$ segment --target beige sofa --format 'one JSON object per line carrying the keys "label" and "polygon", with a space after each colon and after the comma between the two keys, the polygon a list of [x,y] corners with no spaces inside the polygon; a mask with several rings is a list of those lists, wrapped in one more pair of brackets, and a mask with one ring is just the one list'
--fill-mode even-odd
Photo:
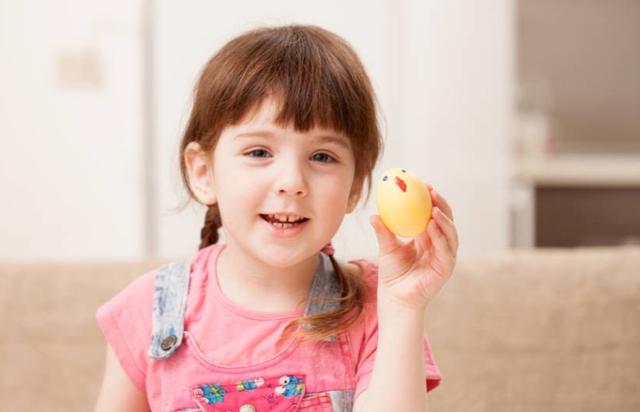
{"label": "beige sofa", "polygon": [[[609,411],[622,412],[640,411],[640,246],[614,248],[557,249],[513,252],[495,256],[460,259],[453,278],[428,308],[427,326],[436,359],[444,376],[443,383],[431,396],[431,411],[536,411]],[[0,411],[91,411],[101,380],[105,343],[94,321],[95,309],[135,277],[165,261],[71,263],[67,262],[5,263],[0,264],[0,320],[4,331],[0,336]]]}

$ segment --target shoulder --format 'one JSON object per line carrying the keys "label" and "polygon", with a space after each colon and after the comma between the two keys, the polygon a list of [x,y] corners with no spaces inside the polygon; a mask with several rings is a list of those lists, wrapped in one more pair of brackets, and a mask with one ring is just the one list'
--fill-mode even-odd
{"label": "shoulder", "polygon": [[155,274],[158,268],[153,268],[136,277],[129,281],[129,283],[119,290],[107,303],[116,303],[114,302],[122,303],[126,301],[134,299],[153,291]]}
{"label": "shoulder", "polygon": [[354,275],[360,276],[368,280],[372,278],[377,277],[378,265],[374,260],[370,259],[362,258],[352,259],[345,262],[339,262],[341,269],[350,273]]}
{"label": "shoulder", "polygon": [[341,269],[363,280],[367,287],[373,290],[377,290],[378,268],[377,262],[372,259],[359,258],[357,259],[353,259],[340,263]]}
{"label": "shoulder", "polygon": [[155,274],[157,269],[152,269],[137,277],[96,310],[95,317],[99,328],[118,360],[123,369],[139,389],[144,390],[148,362],[146,352],[148,344],[151,339],[151,320],[152,312]]}
{"label": "shoulder", "polygon": [[364,295],[363,308],[357,319],[348,329],[347,335],[351,352],[354,357],[356,364],[360,365],[374,349],[377,333],[377,290],[378,268],[377,262],[371,259],[361,258],[349,260],[346,262],[340,262],[341,267],[344,271],[359,277],[362,281],[361,285],[367,289]]}
{"label": "shoulder", "polygon": [[372,259],[361,258],[353,259],[339,263],[342,270],[360,279],[362,286],[366,288],[364,296],[364,304],[362,316],[365,323],[370,323],[375,320],[377,299],[378,269],[377,262]]}
{"label": "shoulder", "polygon": [[181,272],[186,263],[188,267],[189,284],[188,293],[190,298],[192,289],[199,290],[201,285],[206,279],[208,259],[211,253],[220,250],[221,244],[215,244],[200,250],[195,254],[184,259],[176,259],[168,261],[156,261],[153,267],[132,280],[122,288],[98,309],[99,313],[111,312],[115,313],[127,311],[139,315],[138,319],[150,319],[153,309],[154,296],[157,288],[171,286],[175,277],[171,277],[171,281],[162,282],[158,284],[158,273],[164,269],[169,269],[163,273],[174,273],[178,267]]}
{"label": "shoulder", "polygon": [[136,322],[141,326],[150,326],[150,322],[153,309],[154,296],[157,288],[157,274],[161,270],[182,261],[175,261],[165,262],[160,261],[151,263],[152,268],[133,278],[129,277],[126,281],[128,281],[97,309],[96,315],[100,323],[106,323],[109,319],[123,323],[131,323]]}
{"label": "shoulder", "polygon": [[[155,268],[145,272],[132,280],[108,300],[99,307],[96,314],[99,321],[104,321],[108,318],[135,319],[140,319],[140,316],[144,316],[146,312],[151,314],[155,279],[155,274],[159,268]],[[134,314],[138,316],[129,316]]]}

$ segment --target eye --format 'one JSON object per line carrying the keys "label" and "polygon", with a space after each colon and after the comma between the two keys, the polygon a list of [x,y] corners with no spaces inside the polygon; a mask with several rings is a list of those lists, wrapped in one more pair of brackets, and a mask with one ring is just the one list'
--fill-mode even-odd
{"label": "eye", "polygon": [[387,180],[387,176],[384,176],[382,180],[382,181],[386,181]]}
{"label": "eye", "polygon": [[335,163],[336,161],[336,159],[328,154],[326,153],[317,153],[313,155],[316,156],[325,156],[324,158],[329,160],[326,161],[322,161],[320,162],[327,163]]}
{"label": "eye", "polygon": [[256,153],[263,153],[261,154],[267,153],[268,155],[268,152],[264,149],[255,149],[250,151],[244,154],[247,155],[245,156],[261,158],[265,156],[251,156],[251,154]]}
{"label": "eye", "polygon": [[401,169],[402,172],[405,173],[406,173],[406,170],[405,169]]}

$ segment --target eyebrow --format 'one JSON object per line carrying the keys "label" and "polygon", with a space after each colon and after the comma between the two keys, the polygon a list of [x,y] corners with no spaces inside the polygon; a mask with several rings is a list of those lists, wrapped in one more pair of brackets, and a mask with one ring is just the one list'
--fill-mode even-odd
{"label": "eyebrow", "polygon": [[[346,149],[350,150],[350,145],[346,139],[335,135],[329,134],[319,134],[314,136],[316,140],[319,140],[323,142],[334,143],[339,145]],[[256,130],[254,131],[250,131],[237,134],[234,139],[246,137],[257,137],[274,138],[275,134],[268,130]]]}

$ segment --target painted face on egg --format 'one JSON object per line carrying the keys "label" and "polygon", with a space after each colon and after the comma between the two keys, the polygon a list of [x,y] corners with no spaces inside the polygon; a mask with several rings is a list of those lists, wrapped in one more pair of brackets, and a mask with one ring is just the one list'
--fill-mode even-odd
{"label": "painted face on egg", "polygon": [[380,217],[387,228],[398,236],[407,237],[417,236],[425,230],[431,215],[432,203],[427,186],[413,173],[403,168],[391,168],[386,170],[376,185],[376,201]]}

